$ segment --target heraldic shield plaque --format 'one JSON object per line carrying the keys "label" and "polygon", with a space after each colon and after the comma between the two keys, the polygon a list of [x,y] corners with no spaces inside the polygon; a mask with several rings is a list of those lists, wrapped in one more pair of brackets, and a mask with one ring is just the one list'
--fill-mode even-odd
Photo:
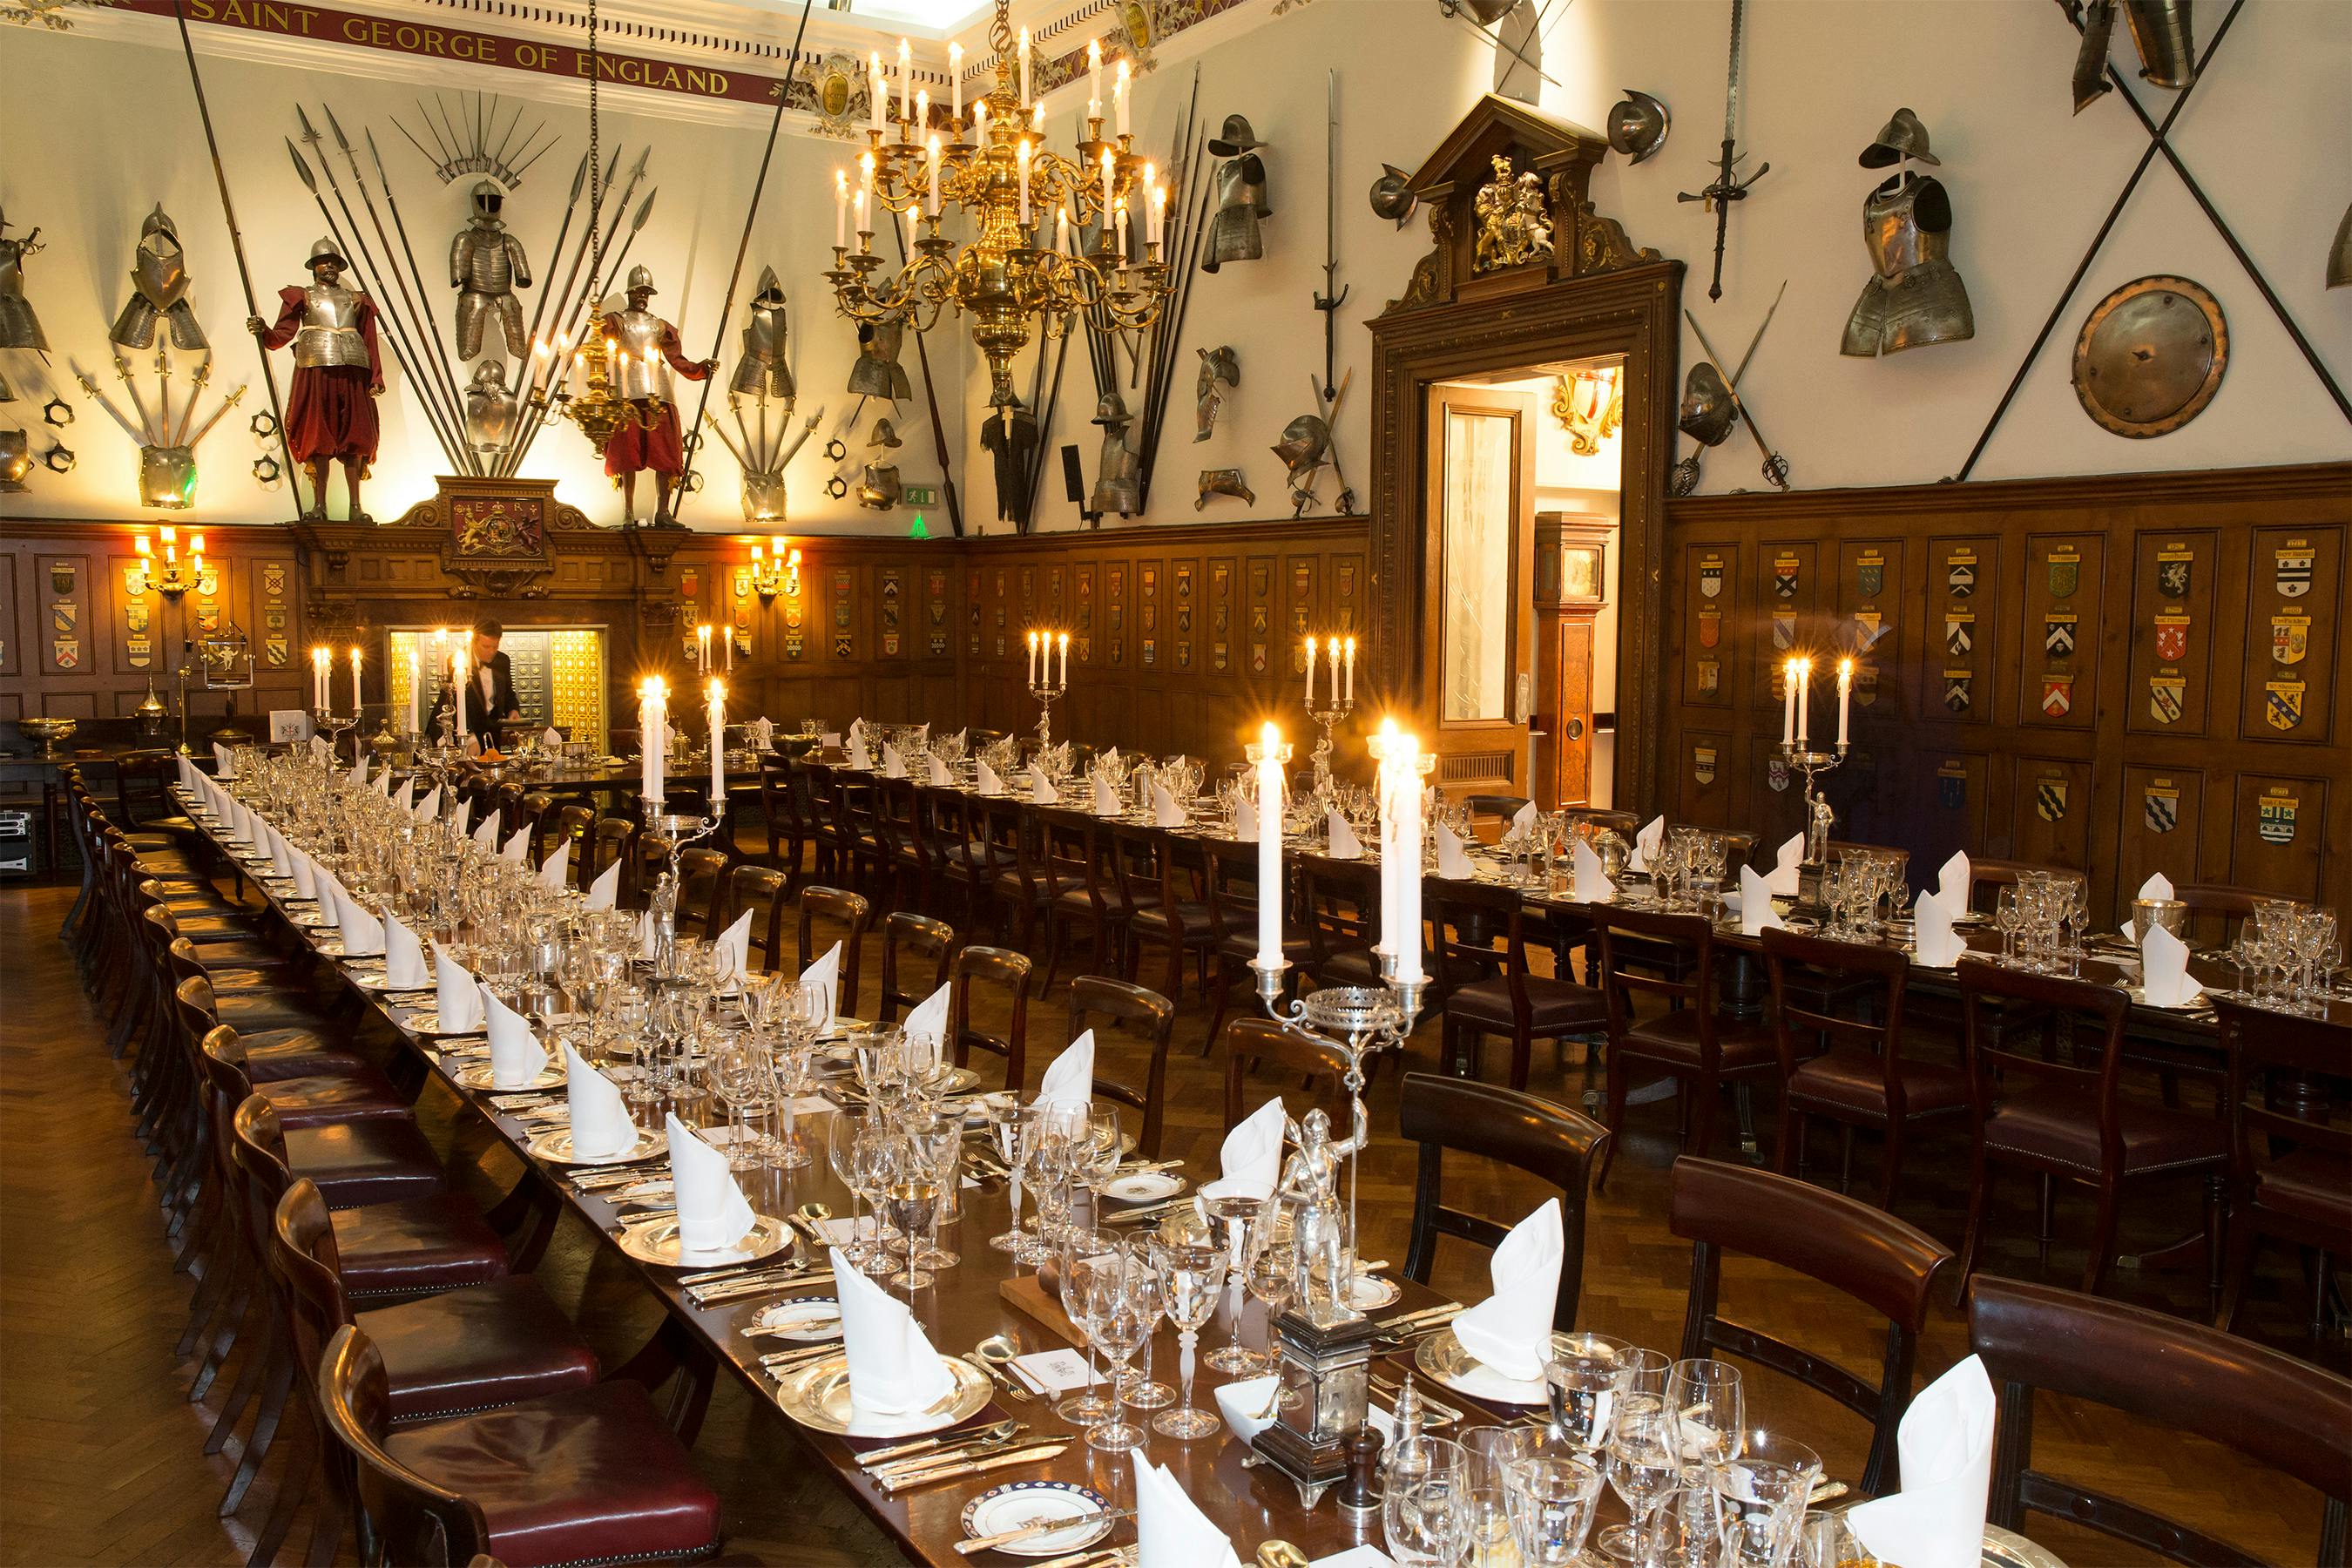
{"label": "heraldic shield plaque", "polygon": [[439,565],[460,584],[453,591],[461,597],[537,597],[545,595],[554,567],[553,534],[594,527],[578,509],[555,500],[553,479],[439,476],[436,497],[411,509],[400,521],[406,527],[435,527],[443,533]]}

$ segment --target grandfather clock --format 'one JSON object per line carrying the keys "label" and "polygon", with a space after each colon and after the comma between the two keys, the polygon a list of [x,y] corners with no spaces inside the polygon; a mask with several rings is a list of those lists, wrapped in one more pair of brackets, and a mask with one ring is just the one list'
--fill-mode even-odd
{"label": "grandfather clock", "polygon": [[1617,531],[1617,520],[1599,515],[1548,511],[1537,513],[1534,571],[1537,697],[1531,795],[1544,810],[1580,806],[1590,804],[1594,715],[1593,672],[1597,617],[1607,602],[1607,552]]}

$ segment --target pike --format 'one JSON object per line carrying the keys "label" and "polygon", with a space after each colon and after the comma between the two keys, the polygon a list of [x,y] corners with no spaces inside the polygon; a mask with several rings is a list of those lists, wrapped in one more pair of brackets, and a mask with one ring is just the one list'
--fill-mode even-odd
{"label": "pike", "polygon": [[[559,257],[563,249],[587,176],[588,154],[584,151],[579,162],[558,236],[549,254]],[[536,346],[541,343],[540,333],[548,302],[554,291],[542,287],[534,306],[527,340]],[[527,362],[518,363],[515,386],[511,390],[518,397],[525,390],[523,382],[535,375],[538,367]]]}
{"label": "pike", "polygon": [[[1197,113],[1200,73],[1196,64],[1191,92],[1179,123],[1169,166],[1178,186],[1174,222],[1163,228],[1162,258],[1172,280],[1171,296],[1151,329],[1149,352],[1150,373],[1140,424],[1141,447],[1138,479],[1139,498],[1148,507],[1176,363],[1173,347],[1180,342],[1196,269],[1206,196]],[[1202,202],[1192,200],[1196,185],[1202,188]]]}
{"label": "pike", "polygon": [[[604,276],[602,285],[583,304],[592,314],[598,307],[596,303],[610,296],[614,280],[628,254],[637,234],[645,223],[658,192],[657,187],[648,193],[635,214],[626,237],[617,250],[610,270]],[[530,437],[534,439],[538,429],[543,422],[543,418],[530,426]],[[580,322],[580,335],[583,337],[592,327],[588,321]],[[613,236],[607,235],[604,243],[609,247]],[[511,472],[511,464],[505,471]]]}
{"label": "pike", "polygon": [[[619,171],[618,160],[604,168],[592,195],[591,221],[577,242],[561,289],[549,290],[564,301],[556,308],[562,312],[574,308],[570,302],[584,261],[592,284],[602,261],[601,242],[597,241],[606,200],[612,196],[614,184]],[[567,344],[567,356],[551,355],[543,384],[535,382],[529,401],[531,412],[521,434],[497,468],[500,476],[511,474],[544,423],[546,409],[560,384],[566,364],[558,362],[568,357],[568,344],[577,342],[585,333],[584,325],[576,332],[558,332],[558,340]],[[644,148],[624,187],[618,205],[624,211],[650,158],[650,143]],[[598,244],[599,253],[593,261],[588,258],[592,244]]]}
{"label": "pike", "polygon": [[[175,0],[173,13],[211,159],[249,318],[260,315],[244,248],[187,24],[187,0]],[[292,457],[272,363],[257,335],[256,345],[268,395],[273,426],[277,429],[289,479],[289,492],[297,522],[302,518],[299,486],[291,479],[298,467]],[[322,494],[316,499],[322,510],[325,503]]]}
{"label": "pike", "polygon": [[1717,162],[1717,178],[1697,193],[1678,194],[1678,202],[1701,202],[1710,205],[1717,219],[1713,278],[1707,297],[1718,301],[1722,294],[1722,269],[1727,237],[1728,212],[1732,204],[1746,198],[1755,183],[1769,172],[1769,163],[1760,164],[1748,178],[1742,182],[1734,172],[1738,159],[1735,142],[1738,107],[1745,0],[1732,0],[1732,16],[1727,81],[1727,104],[1724,132]]}
{"label": "pike", "polygon": [[[713,342],[709,358],[715,362],[723,351],[725,333],[761,200],[791,84],[800,61],[802,46],[814,0],[805,0],[787,66],[773,86],[774,108]],[[677,506],[681,510],[690,492],[697,443],[688,442],[677,484]],[[703,379],[694,428],[704,422],[716,370]],[[950,470],[944,478],[956,534],[963,532],[954,500],[953,480]],[[942,468],[946,462],[944,437],[940,441]],[[937,431],[936,400],[932,415]],[[927,357],[925,363],[927,387],[929,380]]]}
{"label": "pike", "polygon": [[[440,329],[431,295],[416,262],[412,243],[405,230],[404,221],[371,129],[364,133],[380,184],[384,187],[385,200],[422,304],[436,353],[450,381],[454,397],[457,378],[440,334]],[[347,142],[343,147],[352,163],[356,181],[359,168]],[[326,110],[331,125],[335,121],[331,108]],[[339,126],[335,126],[339,142],[342,140]]]}
{"label": "pike", "polygon": [[[943,494],[953,535],[961,538],[964,532],[959,495],[937,396],[935,380],[929,363],[926,333],[915,333],[930,427],[934,437],[935,450],[941,471]],[[908,256],[904,227],[895,223],[889,226],[897,238],[902,268],[907,265]]]}

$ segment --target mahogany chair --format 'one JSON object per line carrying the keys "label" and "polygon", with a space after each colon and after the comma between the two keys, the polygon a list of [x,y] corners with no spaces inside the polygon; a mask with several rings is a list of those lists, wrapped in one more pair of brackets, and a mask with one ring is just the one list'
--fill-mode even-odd
{"label": "mahogany chair", "polygon": [[982,837],[992,845],[1011,847],[1012,858],[1009,874],[1001,870],[992,884],[991,933],[1006,935],[1024,952],[1034,952],[1041,921],[1051,927],[1051,911],[1059,895],[1077,883],[1080,873],[1076,866],[1057,866],[1050,857],[1043,824],[1017,800],[1008,796],[974,797]]}
{"label": "mahogany chair", "polygon": [[1968,903],[1969,910],[1989,913],[1996,902],[1999,889],[2016,885],[2021,872],[2044,872],[2078,879],[2084,874],[2075,869],[2032,862],[1986,858],[1970,860]]}
{"label": "mahogany chair", "polygon": [[781,869],[748,862],[737,864],[726,874],[725,908],[713,922],[715,930],[722,931],[749,910],[752,917],[747,934],[746,967],[751,973],[774,973],[782,958],[786,876]]}
{"label": "mahogany chair", "polygon": [[1401,1132],[1420,1148],[1410,1245],[1403,1268],[1403,1277],[1425,1285],[1430,1281],[1439,1236],[1454,1237],[1492,1249],[1509,1234],[1509,1226],[1444,1202],[1443,1163],[1446,1151],[1489,1160],[1529,1173],[1560,1190],[1565,1239],[1553,1326],[1558,1331],[1572,1330],[1581,1295],[1586,1203],[1595,1159],[1610,1138],[1606,1130],[1580,1112],[1530,1094],[1455,1077],[1412,1072],[1403,1077],[1400,1110]]}
{"label": "mahogany chair", "polygon": [[1164,951],[1167,961],[1165,997],[1179,1005],[1185,991],[1185,960],[1193,957],[1205,989],[1209,957],[1217,942],[1216,925],[1197,879],[1180,864],[1177,837],[1153,826],[1120,823],[1109,825],[1120,897],[1129,910],[1124,975],[1135,979],[1146,948]]}
{"label": "mahogany chair", "polygon": [[[1380,885],[1378,865],[1365,860],[1335,860],[1309,851],[1297,854],[1298,907],[1303,915],[1303,941],[1307,949],[1306,973],[1319,986],[1375,986],[1381,984],[1379,961],[1370,950],[1379,937]],[[1255,845],[1243,846],[1255,860]],[[1424,973],[1433,973],[1434,965],[1424,965]],[[1256,952],[1252,932],[1251,957]]]}
{"label": "mahogany chair", "polygon": [[[1867,1129],[1885,1138],[1877,1206],[1891,1210],[1900,1174],[1906,1136],[1916,1122],[1960,1116],[1969,1105],[1969,1076],[1958,1067],[1927,1061],[1906,1052],[1904,1007],[1909,963],[1906,954],[1889,947],[1836,942],[1771,927],[1761,933],[1761,947],[1770,988],[1775,1041],[1783,1083],[1777,1171],[1803,1179],[1807,1163],[1806,1135],[1814,1118],[1833,1121],[1841,1131],[1840,1191],[1850,1192],[1854,1130]],[[1845,994],[1860,986],[1860,1017],[1820,1007],[1819,995]],[[1800,1057],[1800,1034],[1827,1048]]]}
{"label": "mahogany chair", "polygon": [[[1705,916],[1635,910],[1601,904],[1593,907],[1610,1039],[1606,1121],[1613,1139],[1602,1160],[1599,1184],[1603,1187],[1622,1131],[1626,1097],[1636,1063],[1666,1073],[1683,1085],[1684,1152],[1704,1157],[1711,1147],[1721,1088],[1768,1080],[1780,1069],[1772,1029],[1723,1019],[1717,1011],[1715,927]],[[1644,973],[1633,968],[1623,950],[1627,940],[1673,950],[1678,958],[1665,973]],[[1634,1016],[1635,994],[1663,998],[1670,1010],[1643,1023]]]}
{"label": "mahogany chair", "polygon": [[1095,973],[1123,973],[1128,919],[1133,908],[1125,901],[1115,860],[1115,842],[1103,823],[1088,814],[1066,807],[1032,807],[1042,826],[1047,862],[1062,889],[1047,906],[1048,962],[1043,989],[1049,993],[1072,937],[1083,927],[1092,933],[1091,961]]}
{"label": "mahogany chair", "polygon": [[1301,1089],[1312,1090],[1332,1118],[1335,1128],[1345,1128],[1350,1116],[1345,1081],[1349,1058],[1340,1046],[1264,1017],[1245,1016],[1230,1021],[1224,1030],[1224,1128],[1228,1132],[1244,1120],[1250,1108],[1244,1108],[1244,1079],[1253,1065],[1272,1063],[1272,1076],[1280,1082],[1297,1079]]}
{"label": "mahogany chair", "polygon": [[[1860,1487],[1869,1496],[1894,1489],[1898,1482],[1897,1426],[1910,1401],[1913,1367],[1936,1277],[1952,1255],[1939,1241],[1876,1208],[1787,1176],[1685,1155],[1673,1167],[1669,1229],[1694,1245],[1691,1282],[1680,1354],[1685,1360],[1723,1352],[1781,1373],[1873,1421],[1874,1439]],[[1719,1312],[1722,1262],[1727,1250],[1763,1260],[1834,1288],[1887,1320],[1885,1349],[1877,1385],[1811,1352],[1732,1321]]]}
{"label": "mahogany chair", "polygon": [[991,837],[984,802],[957,788],[925,788],[924,794],[935,838],[942,908],[960,912],[966,930],[982,931],[996,900],[996,882],[1014,867],[1015,850],[1009,836],[1002,842]]}
{"label": "mahogany chair", "polygon": [[796,974],[823,954],[817,944],[816,922],[821,920],[840,929],[841,959],[835,1005],[837,1015],[856,1018],[859,990],[859,970],[863,942],[871,922],[871,906],[862,895],[836,888],[811,885],[801,889],[795,951]]}
{"label": "mahogany chair", "polygon": [[721,1542],[720,1503],[639,1384],[614,1381],[397,1430],[393,1429],[390,1386],[383,1354],[362,1328],[347,1324],[334,1331],[316,1375],[323,1425],[350,1464],[355,1494],[381,1558],[404,1564],[457,1565],[482,1553],[518,1563],[684,1562],[711,1555]]}
{"label": "mahogany chair", "polygon": [[2352,1124],[2343,1085],[2352,1075],[2352,1026],[2244,1006],[2226,998],[2216,998],[2221,1043],[2229,1058],[2232,1141],[2230,1268],[2216,1325],[2226,1331],[2236,1328],[2258,1248],[2265,1237],[2310,1249],[2314,1287],[2308,1331],[2315,1342],[2326,1332],[2326,1305],[2336,1266],[2352,1256]]}
{"label": "mahogany chair", "polygon": [[[1087,1028],[1097,1030],[1096,1070],[1092,1086],[1096,1096],[1126,1105],[1142,1113],[1136,1150],[1146,1161],[1160,1159],[1164,1121],[1167,1062],[1178,1005],[1164,995],[1131,983],[1096,976],[1078,976],[1071,984],[1066,1039],[1074,1040]],[[1105,1047],[1119,1031],[1143,1036],[1148,1047],[1144,1084],[1140,1089],[1104,1074]]]}
{"label": "mahogany chair", "polygon": [[761,763],[758,792],[767,838],[766,863],[783,872],[789,884],[801,877],[808,839],[807,826],[802,816],[793,783],[791,763],[786,760],[771,756]]}
{"label": "mahogany chair", "polygon": [[[701,844],[682,849],[678,855],[678,891],[676,910],[676,928],[678,935],[694,934],[707,939],[717,936],[724,928],[720,921],[726,906],[729,858],[724,850]],[[645,842],[650,836],[640,836]]]}
{"label": "mahogany chair", "polygon": [[532,835],[530,859],[534,866],[542,863],[547,854],[551,853],[559,804],[551,793],[543,791],[526,792],[518,803],[522,820],[531,826]]}
{"label": "mahogany chair", "polygon": [[[1215,941],[1216,972],[1211,987],[1213,1005],[1201,1052],[1204,1056],[1214,1047],[1237,988],[1245,995],[1244,1007],[1255,1007],[1256,973],[1249,967],[1257,955],[1258,867],[1256,845],[1213,837],[1197,840],[1203,856],[1202,880]],[[1284,976],[1286,992],[1293,977],[1305,972],[1312,958],[1307,937],[1293,937],[1286,931],[1282,939],[1286,961],[1293,966]]]}
{"label": "mahogany chair", "polygon": [[[2096,1210],[2081,1289],[2095,1295],[2104,1287],[2114,1264],[2118,1213],[2126,1185],[2160,1175],[2203,1174],[2206,1183],[2205,1238],[2210,1263],[2210,1289],[2218,1304],[2223,1259],[2223,1210],[2230,1164],[2229,1124],[2221,1119],[2144,1103],[2124,1094],[2124,1037],[2128,998],[2121,989],[2095,982],[2036,974],[1963,956],[1958,966],[1975,1142],[1969,1215],[1959,1272],[1962,1289],[1979,1258],[1993,1166],[2010,1165],[2033,1172],[2041,1185],[2041,1241],[2046,1256],[2057,1180],[2090,1185],[2096,1194]],[[2035,1012],[2041,1024],[2034,1049],[2026,1049],[2028,1031],[1998,1029],[1994,1013],[2007,1007]]]}
{"label": "mahogany chair", "polygon": [[[1026,1010],[1032,962],[1024,953],[993,946],[971,943],[956,950],[951,968],[951,1066],[966,1067],[971,1049],[978,1048],[1003,1057],[1006,1064],[1004,1089],[1017,1095],[1024,1091]],[[973,987],[985,983],[1003,988],[1006,1033],[992,1036],[973,1022]]]}
{"label": "mahogany chair", "polygon": [[1479,1077],[1483,1042],[1490,1034],[1507,1037],[1511,1044],[1510,1088],[1524,1091],[1529,1082],[1533,1040],[1599,1036],[1612,1028],[1612,1005],[1602,992],[1563,979],[1532,973],[1528,961],[1524,903],[1516,889],[1440,878],[1424,880],[1426,906],[1434,937],[1435,980],[1444,998],[1441,1060],[1454,1077]]}
{"label": "mahogany chair", "polygon": [[911,777],[884,778],[875,780],[875,820],[885,884],[879,892],[895,904],[919,910],[930,909],[936,883],[935,840],[929,826],[923,792]]}
{"label": "mahogany chair", "polygon": [[1500,824],[1500,831],[1507,831],[1513,818],[1530,803],[1528,797],[1498,794],[1471,794],[1464,796],[1464,804],[1473,817],[1474,825],[1480,820],[1491,820]]}
{"label": "mahogany chair", "polygon": [[2109,1406],[2168,1428],[2200,1435],[2309,1485],[2325,1498],[2315,1562],[2330,1565],[2347,1562],[2347,1513],[2352,1513],[2352,1381],[2309,1363],[2172,1316],[2044,1285],[1987,1276],[1975,1280],[1969,1301],[1969,1344],[1996,1386],[2000,1405],[1987,1520],[1995,1526],[2021,1531],[2029,1512],[2047,1513],[2183,1564],[2255,1568],[2270,1560],[2137,1504],[2032,1467],[2036,1390]]}
{"label": "mahogany chair", "polygon": [[594,807],[579,802],[560,803],[554,810],[547,854],[553,854],[562,844],[572,846],[567,865],[567,884],[583,891],[593,879],[588,861],[590,851],[589,836],[595,823]]}
{"label": "mahogany chair", "polygon": [[[884,1024],[897,1023],[901,1007],[910,1010],[929,998],[940,986],[948,984],[959,939],[953,928],[943,921],[908,910],[894,910],[884,916],[878,1020]],[[928,969],[920,963],[907,962],[908,978],[901,984],[902,950],[909,960],[929,960]]]}

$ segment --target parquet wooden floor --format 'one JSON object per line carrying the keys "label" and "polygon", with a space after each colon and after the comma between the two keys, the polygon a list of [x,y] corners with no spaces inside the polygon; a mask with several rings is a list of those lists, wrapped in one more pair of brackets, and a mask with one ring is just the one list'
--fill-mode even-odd
{"label": "parquet wooden floor", "polygon": [[[131,1140],[123,1089],[55,931],[70,889],[0,891],[0,1563],[207,1563],[241,1562],[249,1527],[213,1516],[235,1449],[215,1461],[200,1454],[212,1410],[185,1402],[186,1373],[171,1352],[184,1321],[187,1280],[171,1273],[144,1163]],[[2194,1436],[2150,1430],[2107,1411],[2045,1404],[2037,1424],[2037,1461],[2189,1521],[2282,1563],[2312,1561],[2320,1508],[2315,1495]],[[793,1430],[730,1384],[721,1384],[696,1456],[727,1500],[730,1560],[837,1568],[896,1561],[896,1553],[798,1454]],[[1670,1351],[1679,1338],[1689,1254],[1664,1225],[1675,1118],[1672,1102],[1634,1110],[1608,1193],[1591,1197],[1583,1324]],[[1832,1291],[1736,1259],[1726,1267],[1725,1310],[1872,1373],[1881,1333]],[[594,1236],[568,1225],[540,1275],[609,1358],[626,1354],[655,1314]],[[1196,1055],[1206,1012],[1189,998],[1171,1061],[1166,1152],[1213,1163],[1222,1133],[1222,1068]],[[1370,1096],[1378,1142],[1363,1165],[1361,1199],[1368,1249],[1402,1258],[1414,1157],[1395,1137],[1396,1077],[1384,1072]],[[1839,1476],[1858,1473],[1868,1442],[1862,1420],[1766,1373],[1749,1375],[1753,1419],[1804,1434]],[[1989,1263],[1994,1270],[2071,1285],[2079,1272],[2083,1207],[2061,1203],[2058,1240],[2045,1267],[2032,1244],[2031,1190],[2021,1181],[2009,1194]],[[1931,1233],[1956,1242],[1965,1209],[1965,1165],[1958,1140],[1916,1150],[1899,1212]],[[1448,1162],[1452,1200],[1509,1221],[1540,1201],[1532,1184],[1459,1159]],[[506,1155],[465,1134],[449,1102],[430,1097],[419,1109],[429,1132],[488,1192],[507,1181]],[[2196,1190],[2157,1190],[2126,1215],[2126,1252],[2168,1239],[2194,1222]],[[2038,1518],[2031,1531],[2079,1568],[2141,1561],[2102,1539]],[[2201,1316],[2201,1281],[2123,1273],[2116,1292],[2151,1306]],[[1451,1241],[1441,1250],[1435,1285],[1471,1300],[1486,1289],[1485,1254]],[[2263,1321],[2291,1333],[2301,1288],[2290,1260],[2273,1259],[2258,1300]],[[1966,1354],[1964,1318],[1939,1308],[1921,1350],[1922,1382]],[[1063,997],[1031,1004],[1033,1057],[1060,1042]],[[1539,1058],[1537,1088],[1573,1102],[1587,1084],[1580,1060],[1549,1069]],[[1105,1042],[1102,1069],[1118,1075],[1140,1053],[1117,1040]],[[1412,1054],[1424,1067],[1434,1059],[1434,1028],[1423,1028]],[[248,1521],[268,1511],[267,1483],[247,1503]],[[869,1004],[878,952],[866,964]],[[2323,1352],[2340,1370],[2340,1341]]]}

